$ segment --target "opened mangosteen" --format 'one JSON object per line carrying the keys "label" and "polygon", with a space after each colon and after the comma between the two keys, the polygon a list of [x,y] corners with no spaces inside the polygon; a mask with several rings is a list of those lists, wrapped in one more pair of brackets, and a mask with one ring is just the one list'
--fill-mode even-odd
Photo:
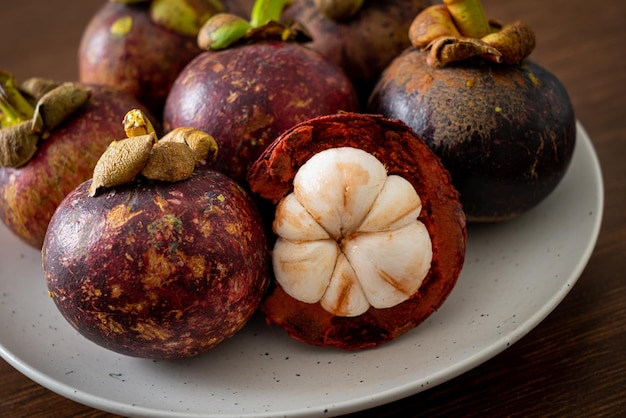
{"label": "opened mangosteen", "polygon": [[220,155],[213,168],[242,183],[250,166],[271,141],[283,131],[304,120],[317,116],[358,109],[358,100],[352,84],[343,71],[314,50],[305,47],[299,40],[308,38],[299,28],[286,26],[277,22],[287,1],[260,0],[255,3],[250,20],[228,14],[218,14],[207,21],[198,37],[200,45],[207,50],[195,58],[179,75],[168,96],[164,112],[164,126],[166,131],[181,126],[191,126],[211,134],[219,144]]}
{"label": "opened mangosteen", "polygon": [[28,79],[19,86],[11,74],[0,70],[0,218],[11,231],[27,244],[40,249],[51,217],[58,205],[66,195],[81,183],[90,178],[96,163],[110,142],[125,134],[120,122],[128,109],[138,107],[148,112],[134,97],[112,88],[104,86],[87,86],[79,83],[59,82],[37,78]]}
{"label": "opened mangosteen", "polygon": [[64,199],[51,221],[43,247],[43,268],[50,295],[64,317],[82,335],[105,348],[130,356],[156,359],[190,357],[211,349],[240,330],[257,309],[268,282],[269,260],[266,236],[259,212],[248,194],[234,181],[221,173],[206,169],[193,170],[198,163],[214,153],[214,141],[205,133],[192,129],[179,128],[159,140],[149,129],[112,143],[99,161],[92,179],[81,184]]}
{"label": "opened mangosteen", "polygon": [[294,338],[310,344],[351,350],[374,347],[397,338],[417,326],[440,307],[456,284],[465,256],[466,232],[465,217],[448,172],[431,149],[402,122],[373,115],[345,113],[315,118],[296,125],[282,134],[263,153],[248,172],[249,185],[254,193],[274,205],[275,211],[264,214],[271,219],[276,239],[271,255],[275,280],[261,306],[268,322],[282,327]]}
{"label": "opened mangosteen", "polygon": [[307,46],[321,53],[324,57],[340,66],[346,73],[353,83],[364,107],[371,92],[380,74],[394,58],[410,46],[408,30],[413,18],[426,7],[433,3],[429,0],[395,0],[379,1],[347,0],[295,0],[283,13],[283,21],[297,21],[305,27],[312,38],[312,42]]}
{"label": "opened mangosteen", "polygon": [[448,169],[459,192],[468,220],[474,222],[493,222],[515,218],[533,208],[553,191],[567,171],[575,148],[576,132],[574,111],[566,90],[557,77],[544,68],[527,58],[535,46],[534,32],[520,20],[506,25],[487,19],[480,1],[450,1],[430,7],[416,17],[410,30],[413,47],[394,60],[383,74],[370,98],[369,110],[393,118],[401,119],[429,144]]}
{"label": "opened mangosteen", "polygon": [[108,0],[94,15],[85,29],[79,46],[78,57],[80,82],[112,86],[133,95],[150,110],[153,115],[160,119],[168,92],[178,73],[197,55],[201,52],[196,43],[196,37],[200,26],[212,15],[223,10],[222,0]]}

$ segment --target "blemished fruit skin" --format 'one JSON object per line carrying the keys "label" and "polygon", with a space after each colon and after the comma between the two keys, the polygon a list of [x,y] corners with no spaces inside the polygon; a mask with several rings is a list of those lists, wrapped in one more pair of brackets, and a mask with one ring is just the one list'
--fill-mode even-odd
{"label": "blemished fruit skin", "polygon": [[455,186],[459,192],[469,222],[496,222],[516,218],[537,205],[553,191],[565,174],[572,158],[576,140],[576,124],[574,110],[565,88],[556,76],[527,58],[518,65],[495,64],[476,59],[439,68],[430,67],[426,62],[427,53],[411,48],[394,60],[381,77],[370,98],[368,110],[402,120],[427,142],[450,172]]}
{"label": "blemished fruit skin", "polygon": [[[371,154],[384,164],[389,175],[399,175],[410,182],[422,200],[422,211],[418,218],[426,227],[432,242],[433,257],[431,267],[419,290],[407,300],[393,307],[382,309],[370,308],[365,313],[355,317],[336,316],[323,309],[319,303],[305,303],[290,296],[275,282],[261,306],[268,323],[281,327],[292,337],[308,344],[352,350],[371,348],[390,342],[418,326],[442,305],[456,284],[464,263],[467,233],[464,213],[448,173],[432,150],[403,123],[376,115],[343,113],[315,118],[297,125],[285,132],[270,145],[248,172],[248,180],[254,195],[274,205],[293,190],[293,178],[300,167],[314,155],[329,148],[350,147],[361,149]],[[264,212],[264,216],[272,217],[274,213]]]}
{"label": "blemished fruit skin", "polygon": [[174,183],[143,180],[99,192],[93,197],[88,196],[89,179],[67,196],[52,219],[43,248],[43,268],[50,295],[62,314],[79,333],[99,345],[122,354],[142,358],[165,359],[195,356],[214,347],[240,330],[257,309],[267,286],[269,274],[267,239],[258,210],[248,194],[235,182],[219,172],[198,169],[189,179]]}
{"label": "blemished fruit skin", "polygon": [[37,249],[41,248],[49,221],[57,207],[65,196],[81,183],[91,178],[96,163],[110,142],[126,137],[122,122],[126,112],[133,108],[139,108],[149,114],[148,110],[133,97],[110,87],[90,85],[91,95],[87,102],[51,133],[50,137],[42,141],[33,159],[20,168],[0,167],[0,218],[11,231],[23,241]]}
{"label": "blemished fruit skin", "polygon": [[429,0],[404,0],[366,1],[355,15],[342,21],[336,21],[325,16],[316,6],[314,0],[296,0],[283,12],[283,20],[293,20],[301,22],[314,40],[307,46],[323,54],[327,59],[342,67],[355,86],[364,107],[371,91],[381,73],[392,60],[409,46],[408,29],[414,17],[433,2]]}
{"label": "blemished fruit skin", "polygon": [[242,183],[250,166],[262,152],[280,133],[298,123],[313,117],[345,111],[354,111],[358,109],[358,99],[350,81],[341,69],[323,58],[319,53],[292,42],[260,42],[214,52],[208,51],[195,58],[181,73],[171,89],[165,106],[163,124],[166,131],[183,126],[189,126],[205,131],[214,137],[219,147],[219,154],[213,168]]}
{"label": "blemished fruit skin", "polygon": [[[195,37],[182,35],[158,25],[151,20],[148,10],[149,3],[125,4],[106,1],[92,18],[84,30],[78,50],[78,62],[79,78],[82,82],[112,86],[134,96],[149,109],[152,114],[160,120],[167,95],[178,73],[197,55],[203,51],[198,46]],[[121,28],[116,32],[113,27],[126,19],[127,29]]]}

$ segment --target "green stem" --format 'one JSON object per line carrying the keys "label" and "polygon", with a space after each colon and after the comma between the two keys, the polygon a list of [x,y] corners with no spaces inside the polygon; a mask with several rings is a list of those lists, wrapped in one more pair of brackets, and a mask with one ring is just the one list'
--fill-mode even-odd
{"label": "green stem", "polygon": [[462,36],[479,39],[489,34],[491,31],[487,17],[480,0],[443,0],[443,2],[452,16],[455,23]]}
{"label": "green stem", "polygon": [[292,0],[256,0],[253,6],[250,23],[253,28],[256,28],[264,25],[269,21],[274,21],[279,22],[284,9],[288,5],[292,4]]}
{"label": "green stem", "polygon": [[34,113],[34,106],[25,99],[19,90],[12,75],[5,71],[0,70],[0,111],[5,116],[1,119],[2,127],[11,126],[23,121],[31,119]]}

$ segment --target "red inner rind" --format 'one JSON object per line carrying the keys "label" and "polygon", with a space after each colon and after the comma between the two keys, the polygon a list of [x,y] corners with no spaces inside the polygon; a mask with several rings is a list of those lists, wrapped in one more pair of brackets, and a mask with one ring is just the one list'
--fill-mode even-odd
{"label": "red inner rind", "polygon": [[392,308],[382,309],[371,308],[364,314],[357,317],[338,317],[324,310],[318,303],[310,304],[298,301],[285,293],[279,286],[275,286],[263,302],[262,309],[270,323],[274,323],[285,329],[292,337],[311,344],[353,349],[373,347],[396,338],[420,324],[443,303],[456,283],[464,261],[466,238],[465,218],[456,189],[452,185],[449,174],[435,154],[402,122],[373,115],[342,113],[313,119],[297,125],[284,133],[272,143],[250,169],[247,177],[252,191],[275,204],[292,191],[292,181],[299,168],[312,156],[326,149],[341,147],[360,148],[373,155],[385,165],[390,175],[400,175],[412,184],[422,199],[423,208],[419,218],[428,229],[433,244],[433,261],[429,272],[417,294],[410,299]]}

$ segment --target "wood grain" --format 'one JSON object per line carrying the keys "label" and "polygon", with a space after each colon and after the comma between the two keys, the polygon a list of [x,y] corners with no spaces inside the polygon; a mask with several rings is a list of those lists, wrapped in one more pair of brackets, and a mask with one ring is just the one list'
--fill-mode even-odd
{"label": "wood grain", "polygon": [[[577,283],[562,303],[534,330],[501,354],[459,377],[419,394],[388,404],[350,415],[349,417],[474,416],[541,417],[555,416],[616,417],[626,411],[626,299],[626,171],[623,161],[626,155],[626,36],[626,2],[607,0],[586,1],[582,0],[482,0],[489,16],[506,22],[516,19],[525,20],[536,32],[539,45],[531,57],[558,76],[568,90],[577,114],[593,141],[602,165],[605,188],[605,212],[598,242],[589,263]],[[23,0],[2,6],[0,17],[0,66],[23,79],[34,75],[67,80],[77,78],[76,52],[83,27],[101,2],[78,0]],[[8,417],[111,418],[115,416],[68,400],[31,381],[5,362],[0,360],[0,415]]]}

